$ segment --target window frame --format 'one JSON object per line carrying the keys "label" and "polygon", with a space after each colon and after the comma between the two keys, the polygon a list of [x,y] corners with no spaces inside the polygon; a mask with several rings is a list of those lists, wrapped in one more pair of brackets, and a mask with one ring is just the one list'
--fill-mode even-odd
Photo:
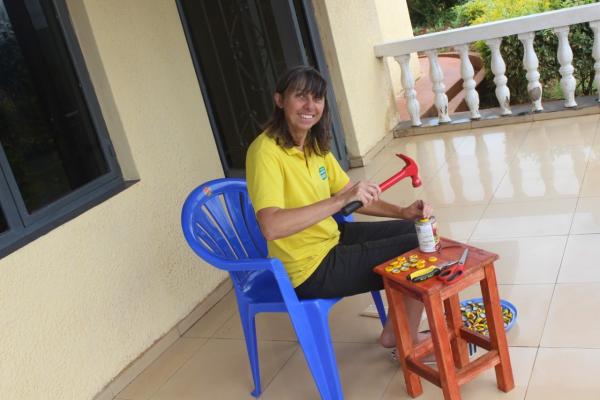
{"label": "window frame", "polygon": [[47,20],[54,17],[66,48],[74,73],[74,78],[79,84],[82,100],[87,108],[91,124],[98,139],[99,146],[107,164],[108,172],[33,212],[28,211],[3,149],[0,145],[0,205],[8,226],[8,230],[0,234],[0,258],[96,205],[112,196],[127,186],[123,179],[94,88],[90,79],[81,49],[75,33],[65,0],[50,0],[49,4],[54,14],[44,13]]}

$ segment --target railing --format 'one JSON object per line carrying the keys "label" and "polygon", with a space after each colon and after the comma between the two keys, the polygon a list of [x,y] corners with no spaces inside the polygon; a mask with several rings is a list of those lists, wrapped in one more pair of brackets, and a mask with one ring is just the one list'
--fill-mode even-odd
{"label": "railing", "polygon": [[527,72],[526,76],[528,81],[527,90],[532,103],[532,111],[542,111],[542,86],[539,81],[538,60],[533,45],[535,31],[552,28],[558,39],[557,57],[560,64],[561,86],[565,100],[564,107],[571,108],[576,107],[575,95],[576,81],[573,75],[574,69],[572,65],[573,55],[568,39],[569,25],[588,22],[594,33],[592,55],[594,59],[595,79],[596,86],[600,89],[600,3],[597,3],[506,20],[418,36],[411,39],[384,43],[375,46],[375,56],[380,57],[393,57],[400,64],[404,94],[413,126],[421,126],[420,107],[414,87],[414,81],[409,66],[410,53],[425,52],[429,59],[431,79],[435,96],[434,103],[438,112],[438,123],[447,123],[451,121],[448,111],[448,100],[443,82],[443,73],[437,57],[438,49],[452,47],[459,53],[461,62],[461,75],[466,93],[465,100],[469,108],[472,120],[481,118],[479,111],[479,97],[474,79],[474,70],[468,55],[469,44],[478,40],[484,40],[491,52],[491,68],[494,75],[495,92],[500,108],[501,115],[512,115],[510,104],[510,92],[505,74],[506,66],[500,52],[500,47],[503,37],[516,34],[524,47],[523,65]]}

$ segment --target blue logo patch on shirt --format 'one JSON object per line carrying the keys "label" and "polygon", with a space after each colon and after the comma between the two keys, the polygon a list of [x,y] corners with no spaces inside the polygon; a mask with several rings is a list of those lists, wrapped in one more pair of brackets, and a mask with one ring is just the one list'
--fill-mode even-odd
{"label": "blue logo patch on shirt", "polygon": [[322,180],[326,180],[327,178],[327,172],[324,166],[321,166],[319,169],[319,173]]}

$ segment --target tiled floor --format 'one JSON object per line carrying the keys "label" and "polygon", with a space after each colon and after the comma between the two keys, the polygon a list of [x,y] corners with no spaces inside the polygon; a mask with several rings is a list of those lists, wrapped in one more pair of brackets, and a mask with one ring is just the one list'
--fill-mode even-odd
{"label": "tiled floor", "polygon": [[[406,179],[383,194],[390,201],[407,202],[420,197],[433,203],[442,235],[469,242],[500,254],[501,258],[496,265],[501,297],[515,303],[519,313],[518,322],[508,335],[516,388],[507,395],[497,390],[492,370],[461,388],[463,399],[525,399],[529,400],[600,399],[600,319],[595,318],[600,311],[600,138],[598,133],[600,115],[396,139],[368,167],[350,171],[355,179],[366,177],[380,183],[401,168],[403,163],[392,155],[401,152],[414,157],[420,166],[424,186],[414,190]],[[154,363],[116,397],[121,400],[251,399],[252,384],[235,300],[231,292]],[[332,333],[346,399],[408,399],[399,367],[377,343],[379,320],[358,315],[371,302],[368,295],[345,299],[334,308],[331,317]],[[257,322],[264,391],[263,399],[319,399],[286,315],[260,315]],[[440,390],[425,381],[423,399],[442,399]],[[462,297],[478,296],[477,290],[469,289]]]}

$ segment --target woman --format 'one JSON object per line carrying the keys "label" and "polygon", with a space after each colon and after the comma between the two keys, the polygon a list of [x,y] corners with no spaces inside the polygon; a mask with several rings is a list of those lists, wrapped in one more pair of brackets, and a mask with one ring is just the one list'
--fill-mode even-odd
{"label": "woman", "polygon": [[[288,70],[278,82],[274,96],[275,107],[271,117],[265,126],[265,131],[254,140],[247,153],[246,170],[249,194],[262,232],[268,243],[269,256],[278,258],[283,262],[299,298],[321,298],[346,296],[383,289],[382,278],[371,271],[375,266],[418,246],[413,219],[431,216],[431,207],[419,200],[407,207],[401,207],[379,199],[381,191],[376,184],[364,181],[352,183],[329,150],[332,137],[330,116],[325,98],[327,86],[322,76],[313,67],[299,66]],[[362,214],[399,219],[389,221],[337,224],[331,216],[347,204],[356,200],[361,201],[364,206],[357,211]],[[407,318],[415,340],[422,310],[421,303],[407,299]],[[393,327],[387,323],[379,340],[384,347],[395,347]]]}

